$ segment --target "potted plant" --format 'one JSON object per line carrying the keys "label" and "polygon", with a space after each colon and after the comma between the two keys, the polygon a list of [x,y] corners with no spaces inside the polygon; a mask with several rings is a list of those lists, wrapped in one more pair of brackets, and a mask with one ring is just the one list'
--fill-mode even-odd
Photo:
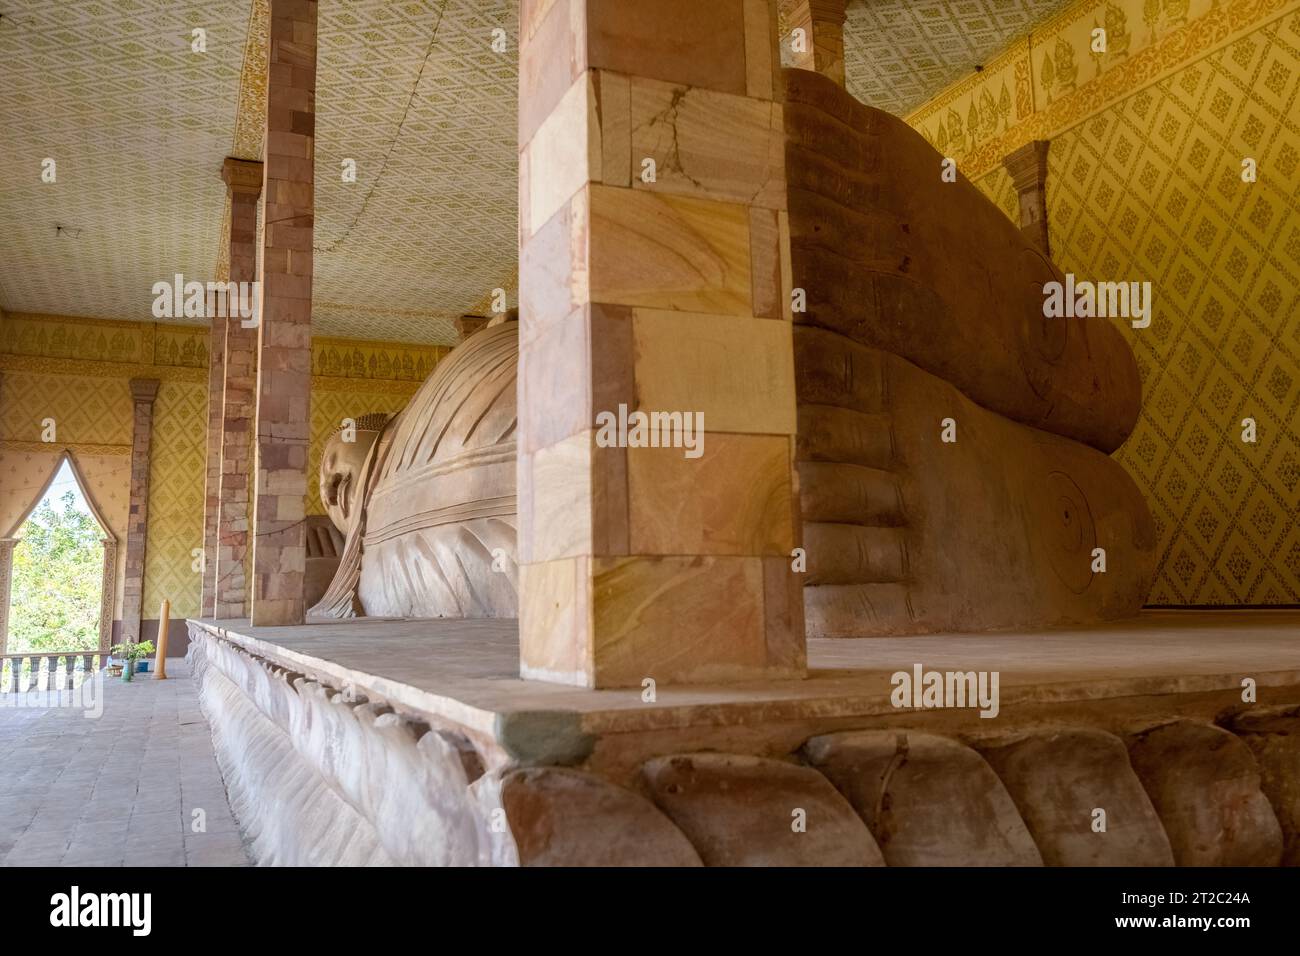
{"label": "potted plant", "polygon": [[136,661],[155,652],[154,644],[150,641],[133,642],[129,642],[117,644],[111,648],[113,655],[126,661],[126,665],[123,669],[122,680],[128,682],[132,681],[136,670]]}

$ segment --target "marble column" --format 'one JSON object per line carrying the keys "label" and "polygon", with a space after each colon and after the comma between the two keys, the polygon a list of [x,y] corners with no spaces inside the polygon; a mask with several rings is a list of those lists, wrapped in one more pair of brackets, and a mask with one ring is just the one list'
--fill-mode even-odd
{"label": "marble column", "polygon": [[797,68],[809,70],[823,74],[841,86],[845,86],[844,27],[846,17],[846,0],[781,0],[781,11],[789,36],[797,29],[804,30],[801,50],[792,50],[792,65]]}
{"label": "marble column", "polygon": [[[783,130],[775,0],[642,0],[541,0],[521,4],[520,119],[520,342],[518,473],[521,675],[594,688],[800,675],[804,667],[802,596],[790,555],[799,535],[794,458],[795,416]],[[648,447],[609,421],[637,413],[679,414],[683,423],[703,418],[703,444],[692,451],[684,431],[656,433],[669,447]]]}
{"label": "marble column", "polygon": [[1003,164],[1012,177],[1019,199],[1019,223],[1023,234],[1047,256],[1051,256],[1048,230],[1046,196],[1046,183],[1050,141],[1037,140],[1027,143],[1003,158]]}
{"label": "marble column", "polygon": [[[257,398],[258,324],[235,315],[223,320],[224,378],[219,396],[220,408],[217,479],[218,483],[214,551],[210,569],[214,600],[212,615],[218,619],[241,618],[248,616],[245,564],[249,546],[249,517],[252,464],[252,441]],[[257,240],[257,205],[262,185],[263,173],[262,163],[226,158],[221,173],[230,193],[230,282],[252,282],[256,280]]]}
{"label": "marble column", "polygon": [[6,653],[7,645],[9,612],[11,596],[13,551],[18,539],[11,537],[0,537],[0,657]]}
{"label": "marble column", "polygon": [[158,379],[131,379],[129,383],[133,401],[133,428],[123,594],[122,613],[122,642],[136,642],[140,640],[148,516],[148,502],[152,429],[154,405],[160,383]]}
{"label": "marble column", "polygon": [[263,188],[264,210],[263,240],[257,256],[262,285],[261,318],[259,329],[256,425],[256,479],[253,514],[253,554],[250,616],[253,626],[295,624],[304,621],[305,547],[305,506],[310,419],[312,248],[314,225],[314,119],[317,6],[316,0],[271,0],[267,95],[268,100]]}

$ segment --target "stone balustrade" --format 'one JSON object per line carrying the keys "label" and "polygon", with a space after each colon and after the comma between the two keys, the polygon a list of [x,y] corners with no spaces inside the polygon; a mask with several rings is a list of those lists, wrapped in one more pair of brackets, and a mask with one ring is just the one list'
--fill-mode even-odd
{"label": "stone balustrade", "polygon": [[59,651],[19,653],[0,655],[0,694],[25,693],[30,690],[71,690],[78,687],[104,665],[107,656],[97,651]]}

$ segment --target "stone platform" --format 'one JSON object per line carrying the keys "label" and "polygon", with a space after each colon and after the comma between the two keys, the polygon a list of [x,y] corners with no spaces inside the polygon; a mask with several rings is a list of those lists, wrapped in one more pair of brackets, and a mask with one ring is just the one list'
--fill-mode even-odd
{"label": "stone platform", "polygon": [[[1160,864],[1300,862],[1300,639],[1300,611],[1152,612],[1123,625],[1046,632],[809,641],[809,679],[736,685],[593,691],[517,679],[518,639],[514,621],[360,620],[253,629],[243,621],[190,621],[202,693],[233,802],[261,862],[310,863],[1064,863]],[[998,674],[996,717],[980,717],[980,707],[894,707],[892,676],[922,671]]]}

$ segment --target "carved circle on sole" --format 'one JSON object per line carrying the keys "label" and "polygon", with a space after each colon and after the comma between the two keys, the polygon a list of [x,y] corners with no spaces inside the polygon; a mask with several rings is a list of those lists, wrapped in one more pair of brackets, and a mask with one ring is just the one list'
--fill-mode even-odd
{"label": "carved circle on sole", "polygon": [[1093,581],[1092,552],[1096,546],[1096,528],[1086,496],[1076,482],[1063,472],[1055,471],[1049,473],[1037,505],[1041,511],[1037,525],[1041,530],[1040,539],[1047,552],[1050,565],[1064,585],[1077,595],[1083,593]]}

